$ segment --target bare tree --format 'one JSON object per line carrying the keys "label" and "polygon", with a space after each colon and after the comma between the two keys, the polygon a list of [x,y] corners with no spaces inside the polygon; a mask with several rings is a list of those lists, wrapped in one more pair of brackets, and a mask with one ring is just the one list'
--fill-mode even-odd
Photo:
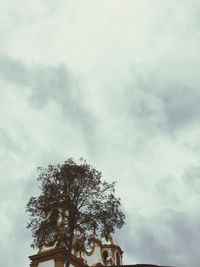
{"label": "bare tree", "polygon": [[83,241],[87,240],[94,232],[98,235],[106,238],[118,228],[123,227],[125,216],[120,207],[121,206],[120,199],[114,196],[115,188],[115,183],[108,183],[101,180],[102,176],[101,173],[81,159],[78,165],[70,158],[65,161],[63,165],[49,165],[47,168],[39,167],[39,174],[37,179],[40,185],[41,192],[39,196],[35,197],[31,197],[27,204],[27,211],[30,216],[30,222],[26,227],[31,229],[33,237],[33,242],[31,246],[40,248],[45,244],[60,246],[66,247],[66,267],[68,267],[74,238],[77,236],[81,237]]}

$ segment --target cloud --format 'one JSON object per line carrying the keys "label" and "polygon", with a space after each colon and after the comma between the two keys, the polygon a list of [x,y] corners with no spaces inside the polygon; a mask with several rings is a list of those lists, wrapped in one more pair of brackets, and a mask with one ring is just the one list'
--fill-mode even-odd
{"label": "cloud", "polygon": [[81,131],[89,132],[92,133],[95,128],[95,118],[89,110],[87,106],[87,101],[86,94],[80,90],[78,81],[72,74],[64,65],[54,66],[40,66],[42,65],[33,67],[32,76],[32,93],[30,98],[30,102],[36,109],[40,109],[45,107],[49,102],[53,102],[61,109],[61,113],[64,117],[64,121],[66,119],[71,122],[72,125],[76,125]]}
{"label": "cloud", "polygon": [[14,59],[8,56],[2,55],[0,55],[0,70],[1,78],[3,79],[19,85],[20,86],[28,86],[30,83],[30,69],[26,66],[24,65],[22,61]]}
{"label": "cloud", "polygon": [[199,194],[200,190],[200,166],[198,165],[195,166],[191,166],[187,169],[185,171],[182,178],[189,190],[191,190],[190,194],[196,193],[194,194]]}
{"label": "cloud", "polygon": [[37,108],[43,108],[46,103],[47,105],[49,101],[54,101],[61,106],[67,109],[72,109],[73,105],[73,94],[76,95],[77,88],[74,85],[74,81],[72,76],[69,71],[66,70],[65,66],[61,65],[57,67],[51,66],[44,66],[40,65],[33,68],[32,75],[32,94],[30,100],[33,105]]}
{"label": "cloud", "polygon": [[[21,61],[7,56],[1,56],[0,61],[1,71],[0,69],[2,86],[7,87],[7,94],[5,89],[3,89],[4,94],[6,94],[10,101],[19,91],[18,96],[24,104],[20,109],[28,109],[28,116],[31,116],[31,109],[35,110],[36,112],[45,115],[48,109],[54,108],[57,112],[59,114],[58,123],[69,124],[71,128],[77,128],[77,129],[88,144],[88,151],[92,149],[95,141],[96,129],[98,125],[94,112],[90,112],[87,99],[87,93],[80,90],[80,85],[78,79],[74,77],[72,73],[63,64],[57,65],[59,66],[37,65],[29,66]],[[2,125],[2,135],[8,139],[10,133],[6,134]],[[14,105],[18,105],[18,101],[16,101]],[[10,109],[8,114],[12,114]]]}
{"label": "cloud", "polygon": [[[160,4],[160,0],[122,1],[88,1],[87,6],[80,1],[25,1],[19,6],[12,0],[0,4],[3,15],[0,20],[1,45],[0,52],[0,141],[1,201],[0,205],[2,238],[0,248],[4,256],[1,260],[14,265],[7,252],[10,245],[17,263],[22,265],[28,255],[33,253],[27,248],[31,238],[24,228],[27,219],[24,213],[25,202],[32,195],[37,194],[35,179],[37,166],[44,166],[50,163],[62,163],[66,157],[84,157],[107,177],[118,181],[117,191],[123,202],[128,215],[126,227],[119,232],[120,243],[130,263],[148,262],[181,266],[198,266],[199,258],[198,254],[199,188],[198,176],[199,170],[199,86],[200,82],[199,69],[199,1],[167,1]],[[24,244],[20,249],[18,243]],[[13,241],[11,245],[7,240]]]}
{"label": "cloud", "polygon": [[199,114],[200,109],[199,108],[199,104],[200,97],[197,89],[195,88],[180,87],[179,85],[174,85],[172,88],[172,86],[162,94],[162,98],[166,116],[167,120],[166,121],[167,126],[171,131],[175,131],[188,126],[189,125],[200,119]]}
{"label": "cloud", "polygon": [[[199,262],[198,251],[199,237],[198,239],[199,227],[199,216],[189,215],[184,212],[182,212],[172,209],[168,209],[161,212],[150,217],[143,215],[138,211],[133,215],[129,215],[127,219],[133,223],[127,225],[119,234],[120,242],[123,246],[125,252],[125,256],[129,259],[129,262],[125,264],[138,263],[147,263],[158,264],[166,266],[192,266],[197,267]],[[128,230],[129,234],[129,238],[125,239],[123,237]]]}
{"label": "cloud", "polygon": [[199,91],[195,83],[187,85],[189,83],[179,82],[166,79],[168,78],[164,76],[161,84],[160,81],[159,72],[157,75],[158,68],[165,68],[164,64],[151,70],[149,68],[145,70],[146,75],[144,77],[139,73],[136,74],[133,80],[129,80],[126,90],[127,96],[124,98],[126,102],[126,110],[133,121],[137,122],[137,125],[144,129],[148,129],[149,133],[158,134],[161,132],[171,135],[178,134],[198,122],[200,118],[199,102],[200,100]]}
{"label": "cloud", "polygon": [[[3,256],[0,260],[0,265],[7,264],[12,265],[21,262],[25,266],[29,264],[29,261],[27,256],[33,254],[33,250],[30,247],[31,235],[26,228],[27,221],[27,217],[25,214],[25,210],[24,201],[22,198],[22,194],[19,198],[19,191],[17,198],[14,189],[13,191],[10,185],[9,185],[11,193],[10,199],[13,199],[8,204],[6,209],[4,210],[5,214],[2,213],[2,207],[0,207],[1,216],[2,220],[6,216],[7,225],[2,225],[1,221],[1,228],[2,230],[1,235],[0,250]],[[19,189],[20,186],[16,184],[12,186]],[[4,199],[5,204],[7,202],[6,197]],[[9,190],[4,187],[5,192]],[[12,257],[9,256],[12,251]],[[9,230],[7,230],[9,223]],[[18,250],[18,246],[20,247]]]}

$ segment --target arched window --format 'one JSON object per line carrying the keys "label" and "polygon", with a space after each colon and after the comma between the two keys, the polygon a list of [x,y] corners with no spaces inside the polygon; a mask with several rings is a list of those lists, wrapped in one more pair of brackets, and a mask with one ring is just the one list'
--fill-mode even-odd
{"label": "arched window", "polygon": [[108,257],[108,251],[106,250],[105,249],[102,253],[103,261],[105,265]]}

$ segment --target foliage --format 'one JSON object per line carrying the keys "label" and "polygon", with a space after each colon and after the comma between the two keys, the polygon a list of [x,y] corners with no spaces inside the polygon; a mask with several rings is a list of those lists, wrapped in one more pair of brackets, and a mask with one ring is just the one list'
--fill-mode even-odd
{"label": "foliage", "polygon": [[101,173],[81,159],[79,165],[70,158],[61,165],[49,165],[47,168],[39,167],[39,174],[37,179],[40,185],[41,193],[38,197],[31,197],[27,205],[27,211],[30,216],[30,222],[26,227],[31,229],[33,237],[32,247],[41,247],[45,244],[51,245],[55,244],[58,246],[65,245],[69,256],[71,252],[74,237],[81,237],[82,240],[86,240],[94,233],[106,238],[117,229],[123,226],[125,217],[120,207],[121,206],[120,199],[114,196],[115,188],[115,183],[108,183],[101,180],[102,176]]}

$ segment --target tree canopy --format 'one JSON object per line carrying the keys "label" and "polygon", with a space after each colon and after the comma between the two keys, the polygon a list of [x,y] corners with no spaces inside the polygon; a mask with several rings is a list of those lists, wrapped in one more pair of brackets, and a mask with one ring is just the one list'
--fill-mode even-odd
{"label": "tree canopy", "polygon": [[40,248],[45,244],[59,246],[64,245],[66,248],[68,259],[71,252],[73,241],[75,237],[80,237],[83,241],[91,237],[94,233],[99,236],[107,238],[110,234],[114,232],[116,228],[120,228],[124,225],[125,216],[121,209],[121,203],[120,198],[115,197],[115,183],[109,183],[102,180],[102,174],[82,159],[77,164],[73,159],[69,158],[63,164],[51,165],[47,167],[38,167],[39,173],[37,178],[41,192],[39,196],[35,197],[31,197],[27,204],[27,211],[30,217],[30,223],[26,226],[32,230],[33,240],[32,246]]}

